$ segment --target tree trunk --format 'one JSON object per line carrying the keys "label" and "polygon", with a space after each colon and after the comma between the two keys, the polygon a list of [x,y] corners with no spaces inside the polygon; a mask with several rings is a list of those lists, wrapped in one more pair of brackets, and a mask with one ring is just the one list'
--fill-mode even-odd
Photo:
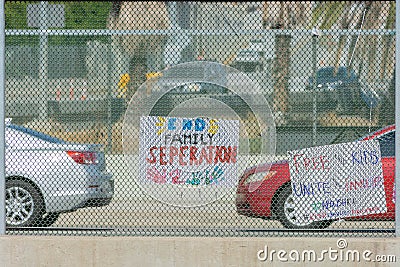
{"label": "tree trunk", "polygon": [[[164,2],[147,2],[140,1],[136,2],[124,1],[119,3],[114,3],[110,15],[108,26],[110,29],[125,30],[165,30],[169,28],[170,24],[167,10]],[[154,59],[162,58],[162,46],[166,36],[158,35],[124,35],[115,37],[114,41],[118,43],[129,57],[129,70],[131,77],[130,90],[130,96],[145,80],[145,75],[147,71],[152,71],[148,65],[148,58],[151,57]],[[157,66],[156,69],[162,66]]]}
{"label": "tree trunk", "polygon": [[288,109],[288,87],[289,83],[290,61],[290,49],[291,35],[278,35],[275,39],[276,58],[274,62],[273,72],[274,80],[274,95],[273,108],[274,112],[286,113]]}
{"label": "tree trunk", "polygon": [[[289,89],[290,67],[291,57],[291,36],[286,34],[282,35],[277,35],[275,39],[275,50],[276,56],[274,63],[272,76],[274,80],[273,101],[273,110],[276,116],[275,117],[277,124],[286,123],[285,118],[285,113],[287,113],[289,108],[289,97],[288,93]],[[263,5],[263,23],[265,27],[271,26],[272,29],[290,29],[301,28],[305,26],[311,18],[312,9],[311,8],[311,2],[271,2]],[[265,10],[266,7],[269,10]]]}

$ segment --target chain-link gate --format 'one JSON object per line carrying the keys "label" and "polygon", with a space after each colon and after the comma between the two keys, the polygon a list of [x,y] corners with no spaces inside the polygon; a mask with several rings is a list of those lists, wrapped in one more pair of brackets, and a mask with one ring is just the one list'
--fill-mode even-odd
{"label": "chain-link gate", "polygon": [[303,235],[308,236],[389,236],[394,233],[395,199],[394,114],[395,2],[352,1],[326,2],[46,2],[7,2],[5,6],[6,21],[6,221],[8,234],[116,235],[233,236]]}

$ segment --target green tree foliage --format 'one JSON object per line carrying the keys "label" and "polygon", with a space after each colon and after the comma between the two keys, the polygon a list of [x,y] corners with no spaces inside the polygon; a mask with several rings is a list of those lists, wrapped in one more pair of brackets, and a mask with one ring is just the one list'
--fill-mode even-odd
{"label": "green tree foliage", "polygon": [[65,2],[65,11],[66,17],[65,19],[66,29],[106,29],[106,24],[108,16],[112,3],[110,2]]}
{"label": "green tree foliage", "polygon": [[[65,8],[65,25],[64,29],[106,29],[107,18],[112,4],[111,2],[93,2],[84,1],[80,2],[51,2],[48,4],[63,4]],[[30,4],[38,4],[41,2],[35,1],[28,2],[20,1],[5,1],[5,29],[28,29],[27,20],[27,6]],[[84,44],[87,40],[95,38],[88,36],[71,37],[65,36],[50,36],[49,41],[52,45],[73,45]],[[6,38],[7,44],[31,44],[36,42],[30,38],[26,38],[22,36],[9,36]],[[37,41],[38,38],[33,38]]]}
{"label": "green tree foliage", "polygon": [[[84,1],[80,2],[50,2],[50,4],[65,4],[65,29],[105,29],[108,15],[112,4],[111,2],[93,2]],[[5,25],[6,29],[27,29],[27,6],[30,4],[39,4],[39,2],[19,1],[5,1]]]}
{"label": "green tree foliage", "polygon": [[[14,2],[5,1],[5,29],[27,29],[27,6],[35,2],[22,2],[18,1]],[[6,36],[5,40],[7,45],[18,45],[22,44],[29,45],[38,43],[38,36]]]}
{"label": "green tree foliage", "polygon": [[27,18],[26,13],[27,7],[30,2],[10,2],[6,1],[5,4],[5,28],[8,29],[26,29],[27,27]]}

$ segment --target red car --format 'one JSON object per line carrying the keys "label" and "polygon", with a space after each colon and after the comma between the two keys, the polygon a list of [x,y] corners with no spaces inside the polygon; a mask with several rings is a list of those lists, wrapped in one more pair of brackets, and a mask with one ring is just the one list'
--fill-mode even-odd
{"label": "red car", "polygon": [[[295,229],[310,228],[327,228],[333,221],[317,221],[306,224],[299,223],[294,214],[294,204],[290,179],[289,166],[288,161],[280,161],[278,162],[261,164],[247,169],[241,177],[237,188],[236,203],[237,212],[242,215],[250,217],[279,220],[285,228]],[[395,220],[395,214],[394,180],[395,174],[395,125],[390,125],[358,140],[358,141],[375,139],[379,141],[381,152],[384,181],[384,185],[386,197],[387,213],[373,214],[348,218],[345,220]]]}

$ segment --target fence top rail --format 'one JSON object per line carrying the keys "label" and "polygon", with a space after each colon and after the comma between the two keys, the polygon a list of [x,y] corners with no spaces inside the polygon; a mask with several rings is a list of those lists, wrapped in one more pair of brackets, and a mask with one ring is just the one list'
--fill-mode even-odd
{"label": "fence top rail", "polygon": [[209,29],[201,30],[176,30],[172,29],[168,30],[121,30],[99,29],[92,29],[80,30],[70,29],[66,30],[54,29],[9,29],[4,31],[6,35],[66,35],[70,36],[89,35],[105,36],[118,35],[174,35],[178,34],[199,35],[278,35],[288,34],[295,35],[315,35],[313,34],[322,35],[395,35],[395,29],[379,29],[359,30],[345,29],[323,30],[308,29],[286,30],[239,30],[235,31],[227,30],[207,30]]}

